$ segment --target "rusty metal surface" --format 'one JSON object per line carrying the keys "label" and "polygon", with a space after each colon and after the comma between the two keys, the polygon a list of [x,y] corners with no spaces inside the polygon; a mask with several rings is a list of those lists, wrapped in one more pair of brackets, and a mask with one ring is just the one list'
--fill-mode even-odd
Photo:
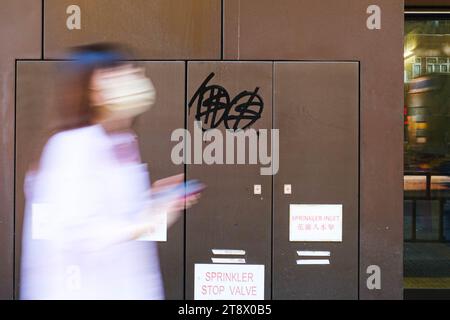
{"label": "rusty metal surface", "polygon": [[[148,163],[150,174],[152,181],[176,174],[184,173],[184,167],[173,164],[170,157],[173,144],[170,140],[171,134],[173,130],[184,127],[185,68],[185,62],[141,62],[154,84],[157,94],[157,100],[155,106],[149,111],[138,117],[135,128],[140,140],[141,155],[144,162]],[[165,299],[179,300],[184,298],[183,290],[184,286],[184,215],[169,229],[167,235],[167,242],[158,242],[161,267],[165,289]]]}
{"label": "rusty metal surface", "polygon": [[[358,113],[358,62],[276,62],[274,70],[274,127],[280,129],[280,171],[274,178],[273,269],[273,299],[358,299]],[[289,217],[291,204],[342,204],[342,242],[304,242],[290,241]],[[330,251],[330,257],[304,257],[297,254],[297,250],[318,251]],[[330,265],[296,265],[297,260],[309,260],[314,259],[329,259]],[[328,230],[328,223],[324,221],[308,222],[309,227]],[[291,184],[291,194],[284,194],[284,184]]]}
{"label": "rusty metal surface", "polygon": [[[186,299],[194,299],[194,264],[199,263],[211,263],[212,249],[237,249],[246,251],[245,258],[247,264],[265,264],[265,298],[270,300],[271,274],[270,264],[271,256],[271,210],[272,198],[271,176],[260,175],[260,165],[215,165],[199,164],[187,166],[187,178],[192,179],[198,179],[204,182],[207,186],[198,205],[188,210],[186,218]],[[270,129],[272,121],[272,63],[256,62],[239,63],[231,62],[188,62],[188,103],[203,82],[211,72],[215,73],[214,77],[209,81],[207,85],[219,85],[226,89],[231,100],[244,90],[251,91],[258,87],[258,94],[262,97],[264,104],[260,119],[255,122],[250,128],[257,129]],[[193,137],[193,126],[198,100],[196,100],[188,115],[188,127]],[[253,194],[255,184],[260,184],[262,189],[261,195]],[[224,122],[216,128],[224,132]],[[210,97],[208,91],[205,97]],[[211,127],[207,124],[205,128]]]}
{"label": "rusty metal surface", "polygon": [[[224,59],[259,60],[360,60],[360,180],[359,299],[398,299],[402,297],[403,265],[403,100],[403,0],[378,0],[374,2],[355,0],[280,0],[275,6],[271,0],[224,0],[223,50]],[[45,0],[44,58],[61,58],[66,47],[97,41],[111,41],[125,43],[135,52],[138,59],[221,59],[221,0],[158,0],[152,1],[134,0],[134,5],[116,0],[79,0],[74,2],[63,0]],[[259,166],[222,167],[201,165],[188,169],[188,177],[204,178],[210,186],[198,207],[188,210],[187,226],[186,298],[192,298],[193,262],[210,262],[211,245],[237,246],[247,242],[248,262],[266,264],[266,284],[270,284],[270,234],[271,186],[266,177],[259,176]],[[14,58],[41,58],[41,0],[9,1],[2,2],[0,37],[3,43],[8,43],[1,52],[0,66],[2,78],[1,120],[0,187],[0,298],[13,298],[14,156]],[[252,90],[258,85],[266,98],[266,111],[272,108],[272,63],[190,62],[187,76],[188,100],[210,70],[216,72],[216,80],[234,94],[241,90]],[[182,221],[174,227],[172,237],[174,246],[161,246],[161,258],[169,260],[172,254],[177,255],[175,266],[165,276],[171,278],[180,263],[176,246],[182,237]],[[79,4],[82,11],[82,29],[69,31],[66,27],[66,7],[71,4]],[[367,7],[370,3],[379,5],[382,11],[381,30],[366,29]],[[21,89],[35,92],[36,88],[27,87],[33,83],[45,90],[54,80],[44,76],[46,71],[42,69],[42,75],[36,74],[35,78],[19,78]],[[382,290],[368,290],[366,268],[371,265],[380,265],[382,274]],[[161,75],[163,82],[184,95],[184,78],[176,65],[174,74]],[[38,124],[18,114],[17,123],[26,128],[18,132],[18,139]],[[240,221],[246,212],[260,212],[255,227],[251,229]],[[182,116],[170,109],[170,117],[166,115],[160,128],[179,123]],[[17,201],[21,196],[19,169],[23,171],[26,159],[17,157]],[[271,118],[265,113],[254,127],[271,128]],[[262,199],[252,196],[253,182],[263,185]],[[172,172],[172,166],[165,167],[144,150],[144,157],[156,162],[162,172]],[[145,136],[156,134],[144,124],[151,118],[136,124]],[[181,272],[172,279],[167,292],[178,288]],[[22,96],[20,104],[32,106],[36,103],[32,97]],[[44,68],[46,63],[23,62],[30,68]],[[408,6],[425,5],[425,1],[406,0]],[[426,5],[450,5],[447,1],[427,1]],[[178,94],[170,98],[167,92],[167,103],[177,105]],[[180,298],[181,290],[167,297]],[[47,97],[42,97],[38,104],[47,104]],[[206,233],[194,231],[199,224]],[[150,71],[163,67],[151,64]],[[149,143],[145,150],[159,147]],[[240,199],[248,197],[244,207]],[[266,299],[271,291],[266,285]],[[35,117],[45,122],[40,113]],[[192,126],[192,113],[187,124]],[[167,152],[165,144],[160,151]],[[10,34],[16,35],[13,43]],[[257,237],[260,245],[254,244]]]}
{"label": "rusty metal surface", "polygon": [[[44,58],[64,58],[64,51],[69,47],[100,41],[117,42],[130,47],[137,59],[220,59],[221,37],[221,4],[219,0],[134,0],[130,1],[112,0],[45,0],[44,12],[45,16],[44,41]],[[69,30],[66,26],[66,21],[70,15],[65,12],[70,5],[78,5],[80,9],[81,29]]]}
{"label": "rusty metal surface", "polygon": [[[64,74],[64,67],[68,62],[30,61],[22,61],[18,63],[17,78],[17,108],[16,123],[17,127],[16,152],[16,264],[16,287],[20,286],[20,259],[21,235],[24,206],[23,181],[32,161],[37,158],[43,145],[51,130],[61,125],[61,118],[57,117],[58,108],[65,107],[60,99],[63,79],[57,75]],[[157,91],[157,102],[151,110],[137,119],[135,129],[139,136],[142,160],[148,164],[152,181],[168,176],[183,173],[184,168],[173,164],[170,158],[171,143],[170,136],[172,130],[184,126],[184,62],[141,62],[147,75],[151,77]],[[183,299],[183,267],[184,262],[183,255],[184,225],[183,218],[168,231],[168,242],[159,242],[160,261],[164,279],[166,299]]]}
{"label": "rusty metal surface", "polygon": [[0,4],[0,40],[2,44],[0,52],[0,81],[1,85],[0,102],[0,119],[1,123],[0,134],[0,261],[0,299],[12,299],[14,294],[13,282],[14,256],[13,250],[14,234],[14,116],[14,106],[15,58],[39,58],[41,53],[41,0],[25,0],[21,1],[5,0]]}
{"label": "rusty metal surface", "polygon": [[[280,0],[275,7],[270,0],[224,0],[224,59],[317,60],[351,60],[360,61],[361,75],[361,121],[360,142],[361,158],[360,195],[360,261],[359,298],[364,299],[402,299],[403,255],[403,35],[404,13],[403,0],[378,0],[374,2],[346,0],[339,1],[331,0],[314,1],[302,0]],[[365,270],[371,265],[381,266],[382,280],[382,290],[369,290],[366,285],[368,275]],[[368,5],[377,4],[381,10],[381,29],[369,30],[366,26]]]}

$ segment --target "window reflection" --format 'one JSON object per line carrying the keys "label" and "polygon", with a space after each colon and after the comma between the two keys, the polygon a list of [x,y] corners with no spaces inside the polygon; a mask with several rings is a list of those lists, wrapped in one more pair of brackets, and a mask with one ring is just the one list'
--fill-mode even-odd
{"label": "window reflection", "polygon": [[405,247],[404,264],[405,288],[450,288],[450,109],[450,20],[422,20],[406,19],[405,26],[404,59],[405,75],[405,140],[404,157],[405,161],[404,192],[404,231]]}

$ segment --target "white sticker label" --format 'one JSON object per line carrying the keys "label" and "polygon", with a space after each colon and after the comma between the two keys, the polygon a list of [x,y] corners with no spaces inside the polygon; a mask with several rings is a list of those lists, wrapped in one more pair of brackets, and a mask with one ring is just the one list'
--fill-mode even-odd
{"label": "white sticker label", "polygon": [[212,253],[215,255],[245,255],[246,251],[245,250],[227,249],[212,249]]}
{"label": "white sticker label", "polygon": [[284,194],[291,194],[292,192],[291,184],[285,184],[284,187]]}
{"label": "white sticker label", "polygon": [[320,241],[327,242],[342,242],[342,210],[343,206],[340,204],[331,204],[323,205],[315,204],[311,205],[299,204],[290,204],[290,218],[289,237],[290,241],[316,242]]}
{"label": "white sticker label", "polygon": [[264,265],[240,265],[218,264],[195,264],[195,272],[194,295],[194,300],[264,300]]}
{"label": "white sticker label", "polygon": [[212,257],[211,260],[214,263],[241,263],[245,264],[246,262],[244,258],[216,258]]}
{"label": "white sticker label", "polygon": [[330,251],[297,251],[297,255],[300,256],[330,256]]}
{"label": "white sticker label", "polygon": [[307,260],[303,259],[300,259],[296,261],[297,265],[326,265],[330,264],[330,263],[329,259],[311,259]]}
{"label": "white sticker label", "polygon": [[155,232],[149,232],[144,234],[137,239],[139,241],[155,241],[166,242],[167,240],[167,213],[162,213],[157,216],[156,225],[154,231]]}

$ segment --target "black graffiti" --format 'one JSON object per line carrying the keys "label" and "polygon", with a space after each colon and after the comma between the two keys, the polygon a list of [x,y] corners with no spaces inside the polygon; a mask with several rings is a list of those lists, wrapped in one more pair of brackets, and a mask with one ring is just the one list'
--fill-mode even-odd
{"label": "black graffiti", "polygon": [[219,85],[208,85],[208,83],[215,75],[212,71],[203,82],[190,100],[188,106],[190,111],[196,100],[197,101],[196,108],[195,119],[202,122],[202,128],[204,131],[211,128],[217,128],[222,122],[226,129],[231,129],[235,130],[248,128],[260,118],[264,107],[264,103],[262,98],[258,93],[260,87],[256,87],[253,91],[243,91],[236,96],[231,101],[229,95],[225,88]]}

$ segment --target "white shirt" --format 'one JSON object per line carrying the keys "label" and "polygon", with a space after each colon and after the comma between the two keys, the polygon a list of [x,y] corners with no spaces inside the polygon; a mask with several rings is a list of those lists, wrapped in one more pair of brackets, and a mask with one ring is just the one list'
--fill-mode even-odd
{"label": "white shirt", "polygon": [[25,184],[26,198],[22,252],[20,293],[22,299],[163,299],[163,288],[158,258],[156,242],[130,240],[119,231],[139,220],[138,214],[145,206],[149,198],[150,184],[148,172],[145,164],[135,161],[125,163],[121,162],[114,147],[120,141],[134,139],[133,135],[126,133],[113,136],[108,135],[99,124],[77,129],[60,132],[49,139],[44,149],[37,174],[27,176]]}

